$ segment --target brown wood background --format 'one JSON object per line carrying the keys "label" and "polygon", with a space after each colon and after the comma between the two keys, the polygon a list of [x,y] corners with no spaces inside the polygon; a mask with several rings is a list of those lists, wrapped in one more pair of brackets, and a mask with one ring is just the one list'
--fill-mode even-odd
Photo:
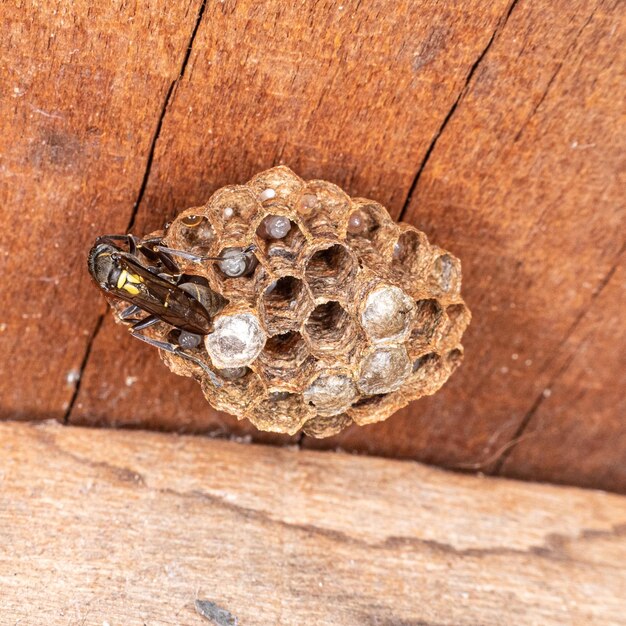
{"label": "brown wood background", "polygon": [[195,598],[211,600],[237,617],[241,626],[625,626],[626,568],[626,497],[592,490],[455,474],[413,463],[265,446],[246,446],[204,438],[59,426],[52,424],[0,424],[0,579],[2,586],[0,624],[8,626],[218,626],[200,617],[193,608]]}
{"label": "brown wood background", "polygon": [[150,348],[130,339],[112,320],[85,270],[85,256],[95,236],[107,232],[149,232],[184,208],[202,202],[221,185],[244,181],[259,170],[284,162],[305,178],[327,178],[353,194],[375,198],[463,259],[465,295],[475,317],[466,337],[466,362],[439,395],[417,402],[383,424],[351,429],[333,440],[301,440],[301,446],[332,447],[421,460],[454,468],[626,491],[626,440],[623,243],[624,237],[626,16],[619,1],[526,0],[389,2],[382,0],[301,3],[197,0],[96,3],[62,0],[38,3],[13,0],[0,5],[0,204],[1,210],[0,417],[7,419],[55,418],[77,424],[107,424],[246,436],[263,441],[284,441],[210,409],[193,381],[172,376]]}

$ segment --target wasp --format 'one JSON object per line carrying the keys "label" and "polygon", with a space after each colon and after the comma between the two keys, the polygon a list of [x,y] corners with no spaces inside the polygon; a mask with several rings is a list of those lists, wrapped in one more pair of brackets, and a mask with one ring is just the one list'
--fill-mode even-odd
{"label": "wasp", "polygon": [[[123,235],[104,235],[97,238],[88,255],[88,271],[94,280],[105,294],[123,300],[130,305],[119,314],[120,319],[129,325],[132,336],[152,346],[180,356],[197,364],[207,373],[214,384],[219,385],[219,381],[201,360],[188,352],[199,346],[204,336],[212,332],[214,318],[225,306],[226,300],[211,288],[203,277],[182,273],[175,260],[176,256],[197,262],[211,260],[224,261],[226,257],[212,257],[200,256],[166,247],[160,237],[149,237],[142,240],[132,235]],[[145,335],[142,331],[160,322],[165,322],[173,327],[168,336],[168,341],[159,341]],[[252,265],[254,245],[239,251],[242,264]],[[232,251],[227,259],[232,260]]]}

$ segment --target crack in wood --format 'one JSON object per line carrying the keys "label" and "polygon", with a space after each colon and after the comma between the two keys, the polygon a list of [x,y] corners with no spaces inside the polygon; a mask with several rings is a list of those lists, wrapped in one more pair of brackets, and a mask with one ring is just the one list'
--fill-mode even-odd
{"label": "crack in wood", "polygon": [[108,310],[108,306],[105,311],[98,316],[96,323],[89,337],[83,357],[80,364],[73,392],[62,419],[63,424],[68,424],[80,391],[83,375],[88,361],[90,357],[94,342],[102,326]]}
{"label": "crack in wood", "polygon": [[513,143],[518,142],[530,121],[535,115],[547,96],[552,86],[562,69],[565,63],[565,59],[569,58],[570,53],[573,51],[580,36],[596,14],[597,6],[575,35],[573,40],[566,50],[561,61],[558,63],[555,71],[550,78],[542,94],[537,103],[532,110],[513,139]]}
{"label": "crack in wood", "polygon": [[[138,194],[133,206],[126,230],[127,234],[131,232],[135,224],[136,218],[146,190],[152,166],[155,151],[165,117],[175,88],[180,81],[184,77],[194,43],[206,6],[206,0],[202,0],[196,18],[177,77],[171,82],[164,99],[150,145],[145,168]],[[91,354],[94,343],[103,325],[104,318],[108,312],[108,306],[104,313],[100,314],[89,337],[81,363],[73,392],[62,420],[64,424],[68,424],[79,394],[83,376]]]}
{"label": "crack in wood", "polygon": [[[505,444],[505,448],[490,474],[495,475],[502,475],[503,467],[517,445],[521,441],[530,422],[547,397],[543,389],[538,395],[522,419],[511,439]],[[546,367],[547,370],[557,358],[562,348],[568,341],[592,307],[615,273],[620,263],[626,247],[626,243],[619,251],[613,264],[594,292],[587,306],[583,307],[565,334],[559,345],[554,352],[554,356]],[[567,370],[584,343],[582,340],[578,346],[574,349],[563,364],[551,378],[546,387],[547,389],[551,389],[557,384],[559,379]]]}
{"label": "crack in wood", "polygon": [[488,52],[500,31],[505,27],[512,12],[519,0],[513,0],[498,23],[486,46],[481,52],[471,67],[465,79],[464,83],[450,109],[444,118],[442,123],[434,135],[419,166],[417,171],[409,188],[406,199],[398,216],[397,221],[402,221],[411,202],[414,193],[422,174],[439,139],[443,133],[461,101],[469,89],[469,85],[477,69]]}

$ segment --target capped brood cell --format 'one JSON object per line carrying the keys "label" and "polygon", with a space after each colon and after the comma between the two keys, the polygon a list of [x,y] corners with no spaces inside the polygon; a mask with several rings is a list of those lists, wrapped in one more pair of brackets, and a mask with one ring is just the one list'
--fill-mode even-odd
{"label": "capped brood cell", "polygon": [[329,370],[317,375],[304,390],[303,395],[305,402],[314,407],[319,416],[330,416],[340,414],[347,410],[358,397],[359,393],[350,372],[346,370]]}

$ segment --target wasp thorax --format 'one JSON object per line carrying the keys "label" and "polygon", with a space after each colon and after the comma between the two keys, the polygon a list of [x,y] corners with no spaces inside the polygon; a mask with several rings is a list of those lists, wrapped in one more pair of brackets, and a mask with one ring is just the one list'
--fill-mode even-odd
{"label": "wasp thorax", "polygon": [[[248,419],[261,430],[294,434],[299,430],[316,437],[331,436],[353,423],[367,424],[383,420],[412,400],[438,391],[463,359],[462,337],[471,316],[460,295],[461,269],[459,261],[447,251],[430,244],[424,234],[408,224],[395,224],[383,206],[371,200],[350,197],[336,185],[320,180],[305,182],[283,166],[260,173],[245,185],[228,186],[217,191],[204,206],[187,210],[174,220],[164,239],[165,247],[192,254],[184,258],[184,278],[176,286],[200,303],[209,316],[208,332],[197,345],[199,335],[177,332],[174,343],[197,361],[173,354],[166,362],[173,371],[201,379],[203,392],[214,407]],[[163,325],[157,325],[151,331],[160,339]],[[130,280],[128,289],[139,288]]]}

